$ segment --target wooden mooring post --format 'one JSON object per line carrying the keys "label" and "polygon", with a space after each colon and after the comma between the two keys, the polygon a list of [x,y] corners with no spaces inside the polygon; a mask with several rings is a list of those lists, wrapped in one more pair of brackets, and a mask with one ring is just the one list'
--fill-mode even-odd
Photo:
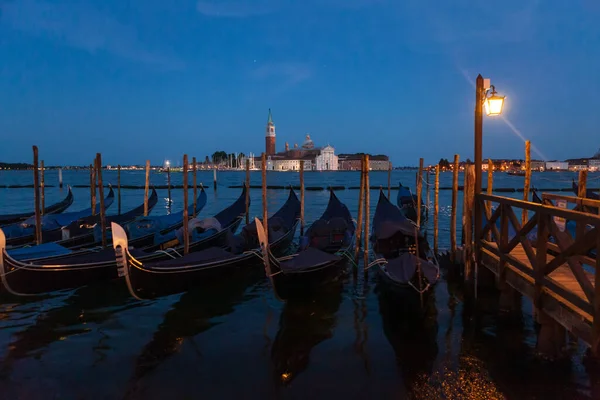
{"label": "wooden mooring post", "polygon": [[[267,165],[266,158],[266,154],[262,152],[261,159],[261,167],[262,189],[262,195],[263,217],[263,221],[262,221],[265,232],[266,238],[267,236],[267,243],[269,239],[268,232],[268,221],[267,198],[267,176],[266,169]],[[215,181],[215,188],[216,186],[216,179]]]}
{"label": "wooden mooring post", "polygon": [[217,190],[217,168],[215,165],[213,172],[213,184],[214,190]]}
{"label": "wooden mooring post", "polygon": [[62,168],[60,168],[59,167],[58,172],[59,188],[62,189],[63,187],[63,183]]}
{"label": "wooden mooring post", "polygon": [[[488,163],[487,190],[487,194],[492,196],[493,192],[493,164],[492,159],[488,159]],[[486,206],[487,210],[491,213],[491,202],[487,201]],[[491,232],[487,235],[489,241],[490,239],[491,241]]]}
{"label": "wooden mooring post", "polygon": [[96,216],[96,181],[95,160],[94,163],[90,165],[90,191],[91,199],[90,197],[91,205],[92,215]]}
{"label": "wooden mooring post", "polygon": [[33,161],[34,183],[34,190],[35,224],[35,234],[36,244],[40,245],[42,242],[41,215],[40,205],[39,176],[38,153],[38,147],[33,145]]}
{"label": "wooden mooring post", "polygon": [[118,199],[118,215],[122,214],[121,213],[121,168],[120,163],[117,168],[117,179]]}
{"label": "wooden mooring post", "polygon": [[45,169],[44,160],[41,160],[40,171],[40,208],[42,217],[45,213]]}
{"label": "wooden mooring post", "polygon": [[364,207],[364,194],[365,188],[364,179],[364,175],[365,162],[364,155],[361,156],[360,185],[359,194],[358,211],[356,232],[355,251],[355,259],[358,263],[358,259],[359,251],[361,246],[362,230],[363,215]]}
{"label": "wooden mooring post", "polygon": [[430,196],[430,170],[428,167],[426,170],[426,188],[427,186],[426,193],[426,200],[425,205],[426,217],[427,222],[429,218]]}
{"label": "wooden mooring post", "polygon": [[422,176],[423,173],[424,159],[420,158],[419,162],[419,166],[417,178],[417,183],[416,187],[417,195],[417,226],[420,231],[421,225],[421,218],[422,188],[423,181]]}
{"label": "wooden mooring post", "polygon": [[[588,170],[580,170],[578,178],[578,197],[582,199],[587,198],[587,180]],[[576,224],[576,238],[582,238],[585,232],[585,224],[578,221]],[[586,208],[582,207],[580,208],[583,210]]]}
{"label": "wooden mooring post", "polygon": [[150,159],[146,161],[145,172],[145,184],[144,191],[145,189],[144,196],[144,216],[148,216],[149,210],[149,203],[148,205],[149,193],[150,163]]}
{"label": "wooden mooring post", "polygon": [[106,248],[107,241],[106,234],[106,230],[105,209],[103,191],[102,166],[101,154],[97,152],[96,156],[95,167],[97,175],[98,192],[100,204],[100,208],[99,212],[100,214],[101,228],[102,246]]}
{"label": "wooden mooring post", "polygon": [[246,177],[245,182],[246,186],[245,205],[246,223],[248,226],[249,222],[249,216],[250,194],[250,161],[247,157],[245,166],[246,170]]}
{"label": "wooden mooring post", "polygon": [[473,252],[473,221],[474,201],[475,179],[475,165],[469,165],[465,167],[464,203],[463,218],[464,242],[464,280],[467,282],[473,282],[474,277]]}
{"label": "wooden mooring post", "polygon": [[189,251],[189,222],[188,205],[189,201],[188,196],[188,155],[184,153],[183,160],[183,227],[184,249],[184,254],[188,255]]}
{"label": "wooden mooring post", "polygon": [[369,168],[369,156],[368,154],[364,156],[365,163],[364,168],[365,169],[364,174],[365,174],[364,183],[365,190],[364,191],[365,199],[364,212],[365,216],[364,227],[363,241],[364,255],[364,268],[365,282],[368,274],[369,256],[369,234],[370,212],[370,199]]}
{"label": "wooden mooring post", "polygon": [[457,241],[456,231],[457,217],[458,193],[459,164],[459,155],[454,155],[453,168],[452,200],[451,211],[450,233],[451,249],[451,261],[456,263]]}
{"label": "wooden mooring post", "polygon": [[300,213],[300,217],[301,221],[300,234],[302,236],[304,235],[305,221],[305,197],[304,174],[304,160],[300,160],[300,169],[299,173],[300,183],[300,207],[301,205]]}
{"label": "wooden mooring post", "polygon": [[167,167],[167,178],[168,198],[168,207],[169,213],[170,213],[172,201],[171,192],[171,178],[170,163]]}
{"label": "wooden mooring post", "polygon": [[434,253],[437,257],[438,252],[439,216],[439,180],[440,166],[436,165],[435,169],[434,192],[434,234]]}
{"label": "wooden mooring post", "polygon": [[388,185],[387,196],[389,200],[391,196],[391,179],[392,165],[391,161],[389,161],[388,166]]}
{"label": "wooden mooring post", "polygon": [[196,157],[192,157],[192,165],[193,171],[192,169],[193,181],[193,205],[192,218],[196,218],[197,196],[197,164]]}
{"label": "wooden mooring post", "polygon": [[[529,139],[525,143],[525,175],[524,184],[523,201],[529,201],[529,195],[531,183],[531,156],[530,152],[531,146]],[[528,211],[525,209],[522,210],[521,224],[523,225],[527,222],[528,218]]]}

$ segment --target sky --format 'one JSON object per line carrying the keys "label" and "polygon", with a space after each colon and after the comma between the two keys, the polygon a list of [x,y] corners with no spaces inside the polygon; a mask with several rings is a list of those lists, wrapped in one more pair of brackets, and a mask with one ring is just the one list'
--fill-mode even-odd
{"label": "sky", "polygon": [[591,156],[600,148],[600,23],[600,3],[596,0],[506,0],[501,2],[405,0],[180,0],[171,2],[160,0],[0,0],[0,162],[30,161],[34,143],[47,164],[89,164],[98,151],[106,164],[142,164],[146,158],[159,165],[164,159],[181,160],[184,153],[203,159],[217,150],[260,154],[264,149],[265,124],[270,107],[277,130],[277,150],[283,150],[284,143],[301,143],[308,133],[317,145],[333,144],[337,153],[364,152],[389,155],[394,165],[416,165],[422,156],[428,164],[460,153],[462,159],[473,158],[474,81],[479,73],[491,80],[499,94],[507,96],[503,117],[484,117],[484,158],[524,158],[524,139],[532,140],[533,158],[549,160]]}

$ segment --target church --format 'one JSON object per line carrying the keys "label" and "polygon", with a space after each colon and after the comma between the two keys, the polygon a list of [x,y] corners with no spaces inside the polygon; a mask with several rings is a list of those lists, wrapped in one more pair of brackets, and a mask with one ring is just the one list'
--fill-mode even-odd
{"label": "church", "polygon": [[[281,152],[276,152],[276,132],[270,108],[266,125],[265,148],[265,153],[267,157],[267,169],[277,171],[298,171],[301,167],[301,161],[304,161],[304,171],[329,171],[338,170],[338,158],[335,154],[335,148],[329,145],[322,147],[316,147],[310,135],[306,134],[304,142],[300,146],[296,143],[291,149],[286,141],[285,146],[285,150]],[[256,167],[260,165],[261,161],[260,157],[256,157],[251,161]]]}

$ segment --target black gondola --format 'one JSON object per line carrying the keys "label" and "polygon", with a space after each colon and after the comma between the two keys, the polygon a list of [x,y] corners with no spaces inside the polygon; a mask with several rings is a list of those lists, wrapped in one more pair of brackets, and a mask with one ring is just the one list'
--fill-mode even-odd
{"label": "black gondola", "polygon": [[[101,244],[100,215],[86,217],[73,222],[62,229],[62,235],[64,239],[56,242],[57,244],[69,249],[81,248]],[[145,207],[143,202],[142,204],[134,208],[123,214],[106,216],[105,223],[107,227],[113,222],[121,224],[126,224],[144,215]],[[154,187],[151,194],[148,199],[148,212],[149,214],[158,202],[158,197]]]}
{"label": "black gondola", "polygon": [[[595,200],[600,200],[600,195],[592,190],[590,189],[586,189],[586,196],[584,197]],[[578,196],[579,194],[579,188],[577,183],[573,180],[572,183],[572,189],[574,193]]]}
{"label": "black gondola", "polygon": [[[257,228],[254,223],[244,227],[240,235],[230,235],[227,247],[211,247],[204,250],[175,259],[157,262],[148,262],[144,260],[137,254],[129,249],[127,236],[125,232],[120,226],[113,224],[113,244],[119,268],[119,274],[125,276],[131,294],[138,299],[155,297],[184,291],[210,281],[214,276],[226,276],[238,267],[251,267],[260,260],[260,256],[256,234]],[[300,203],[294,191],[290,190],[289,198],[279,211],[269,218],[271,244],[276,253],[282,253],[286,251],[292,242],[298,222],[300,211]]]}
{"label": "black gondola", "polygon": [[[42,230],[42,242],[54,242],[62,239],[62,228],[79,219],[92,215],[92,209],[90,208],[81,211],[49,215],[45,215],[41,218]],[[35,229],[36,225],[35,216],[20,223],[7,225],[2,228],[6,239],[7,246],[22,246],[32,243],[35,239]],[[114,200],[114,193],[111,186],[110,190],[104,201],[104,209],[107,210],[112,204]],[[96,210],[100,210],[99,202],[96,206]]]}
{"label": "black gondola", "polygon": [[[5,248],[5,241],[3,233],[0,228],[0,275],[3,285],[7,291],[15,295],[35,295],[58,290],[79,287],[93,282],[109,280],[118,277],[117,264],[113,248],[108,248],[97,251],[86,250],[65,255],[25,261],[15,260]],[[216,220],[223,229],[206,231],[207,236],[199,235],[198,239],[190,244],[190,251],[199,251],[212,246],[220,246],[225,245],[230,233],[237,230],[245,213],[245,189],[239,198],[230,206],[208,220]],[[149,248],[145,249],[133,249],[129,251],[140,260],[151,261],[179,258],[183,253],[183,244],[173,245],[172,247],[155,250]],[[123,232],[121,227],[113,223],[113,227],[117,226]]]}
{"label": "black gondola", "polygon": [[[397,205],[406,218],[410,219],[412,221],[417,222],[417,212],[418,196],[412,193],[409,187],[404,186],[399,182],[399,190],[397,196]],[[421,225],[426,226],[427,213],[426,208],[422,199],[421,200]]]}
{"label": "black gondola", "polygon": [[355,227],[350,213],[346,206],[338,199],[334,192],[330,189],[330,197],[328,205],[322,216],[311,225],[300,239],[300,252],[277,260],[272,251],[272,246],[267,244],[264,228],[259,220],[255,221],[258,227],[258,232],[266,273],[271,280],[275,292],[279,298],[284,299],[294,296],[305,294],[340,276],[347,258],[345,256],[351,248],[354,242]]}
{"label": "black gondola", "polygon": [[[65,211],[73,202],[73,196],[72,191],[69,185],[68,192],[66,198],[61,201],[47,207],[46,206],[43,212],[43,215],[59,214]],[[12,214],[0,215],[0,226],[3,226],[20,222],[28,219],[34,216],[35,214],[33,211],[28,213]]]}
{"label": "black gondola", "polygon": [[439,267],[435,256],[429,246],[425,236],[420,232],[415,224],[404,216],[400,210],[389,201],[381,190],[373,221],[373,226],[371,240],[377,258],[370,264],[378,266],[379,274],[383,282],[396,291],[403,292],[410,287],[423,293],[439,280]]}

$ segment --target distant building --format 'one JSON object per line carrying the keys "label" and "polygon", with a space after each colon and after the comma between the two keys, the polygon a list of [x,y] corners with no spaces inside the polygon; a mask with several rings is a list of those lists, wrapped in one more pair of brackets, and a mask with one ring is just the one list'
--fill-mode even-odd
{"label": "distant building", "polygon": [[[338,170],[360,170],[361,166],[361,161],[363,154],[357,154],[340,154],[338,157]],[[382,155],[369,155],[369,170],[387,170],[391,167],[391,163],[388,156]]]}
{"label": "distant building", "polygon": [[590,159],[588,162],[590,172],[591,171],[600,171],[600,159],[599,159],[593,158],[595,159]]}
{"label": "distant building", "polygon": [[533,160],[531,162],[531,169],[534,171],[544,171],[546,167],[546,163],[545,161]]}
{"label": "distant building", "polygon": [[568,162],[558,161],[549,161],[547,162],[546,163],[546,170],[551,171],[565,171],[569,169],[569,164]]}
{"label": "distant building", "polygon": [[268,119],[266,129],[266,142],[265,153],[267,156],[272,155],[276,153],[276,139],[275,126],[273,122],[272,117],[271,111],[269,108]]}

